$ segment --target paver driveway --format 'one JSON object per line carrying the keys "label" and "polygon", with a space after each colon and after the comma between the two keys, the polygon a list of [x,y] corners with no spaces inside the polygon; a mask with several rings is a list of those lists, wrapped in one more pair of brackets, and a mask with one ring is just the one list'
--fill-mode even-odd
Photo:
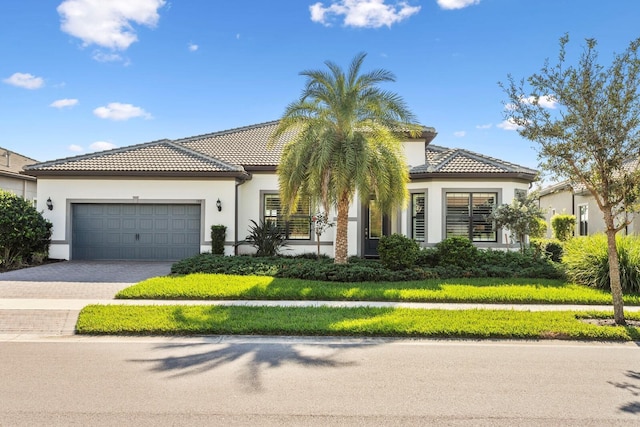
{"label": "paver driveway", "polygon": [[147,278],[170,274],[171,262],[126,262],[104,261],[65,261],[40,266],[0,273],[0,335],[15,334],[64,335],[73,333],[79,310],[61,309],[30,309],[28,302],[47,300],[87,300],[87,304],[97,300],[108,300],[113,298],[118,291]]}

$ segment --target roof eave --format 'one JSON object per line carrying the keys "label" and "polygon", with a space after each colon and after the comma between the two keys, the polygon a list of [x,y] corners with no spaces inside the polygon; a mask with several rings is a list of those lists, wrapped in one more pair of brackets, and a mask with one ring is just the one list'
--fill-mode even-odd
{"label": "roof eave", "polygon": [[225,171],[212,172],[204,171],[92,171],[70,170],[31,170],[30,174],[37,177],[129,177],[170,177],[175,178],[182,177],[224,178],[235,179],[233,178],[247,179],[250,175],[244,171],[223,172]]}
{"label": "roof eave", "polygon": [[536,174],[517,172],[503,172],[499,173],[483,172],[468,173],[460,172],[419,172],[417,173],[410,173],[410,177],[412,180],[421,179],[457,179],[514,179],[532,182],[536,180],[537,176]]}

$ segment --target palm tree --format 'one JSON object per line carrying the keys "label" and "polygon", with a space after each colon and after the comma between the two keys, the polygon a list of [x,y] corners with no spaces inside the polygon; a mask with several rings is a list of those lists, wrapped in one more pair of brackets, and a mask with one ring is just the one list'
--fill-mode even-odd
{"label": "palm tree", "polygon": [[294,137],[284,147],[278,171],[281,202],[286,214],[293,211],[301,197],[310,198],[312,203],[328,212],[330,207],[335,206],[337,212],[335,250],[335,263],[346,263],[348,252],[348,210],[356,192],[364,199],[374,194],[378,206],[384,212],[390,212],[392,208],[404,204],[407,198],[408,169],[400,140],[405,136],[418,137],[422,130],[400,96],[377,87],[379,83],[395,81],[395,76],[388,71],[381,69],[359,74],[366,54],[360,53],[353,58],[347,74],[332,61],[324,61],[329,70],[306,70],[299,74],[308,78],[300,99],[288,105],[270,141],[274,145],[285,133]]}

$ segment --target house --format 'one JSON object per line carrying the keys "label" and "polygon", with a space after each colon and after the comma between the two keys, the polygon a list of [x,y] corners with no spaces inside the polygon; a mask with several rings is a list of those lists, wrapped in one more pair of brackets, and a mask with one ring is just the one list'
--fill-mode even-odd
{"label": "house", "polygon": [[[603,214],[598,205],[595,199],[583,185],[577,184],[572,185],[570,181],[566,180],[543,188],[539,191],[539,207],[545,211],[545,219],[547,223],[547,237],[552,237],[553,230],[551,226],[551,219],[557,214],[567,214],[574,215],[576,219],[574,234],[576,236],[584,236],[598,233],[602,233],[606,231]],[[624,234],[636,234],[640,233],[640,221],[635,220],[630,216],[626,217],[631,222],[621,232]]]}
{"label": "house", "polygon": [[[247,236],[251,220],[275,221],[287,235],[289,253],[315,253],[317,243],[311,225],[311,217],[316,211],[307,203],[300,203],[298,210],[285,222],[281,212],[276,170],[285,141],[281,141],[272,148],[267,148],[267,141],[279,122],[274,121],[177,140],[161,140],[95,153],[40,163],[27,167],[26,173],[38,178],[38,206],[42,209],[49,198],[54,208],[43,213],[54,224],[50,257],[64,259],[109,259],[176,260],[209,250],[211,225],[227,226],[225,254],[250,253],[254,248],[236,244]],[[428,247],[452,235],[466,235],[481,247],[507,247],[503,234],[485,217],[496,204],[510,203],[517,191],[527,191],[536,174],[534,170],[465,150],[430,145],[436,134],[435,129],[425,127],[420,138],[403,141],[410,169],[410,204],[388,216],[381,215],[369,195],[354,200],[349,213],[349,255],[376,256],[379,237],[391,233],[403,233]],[[321,236],[320,248],[323,253],[333,257],[335,228],[331,228]]]}
{"label": "house", "polygon": [[4,148],[0,147],[0,189],[5,190],[20,196],[29,201],[35,202],[36,196],[36,178],[32,176],[21,174],[25,166],[36,163],[37,161]]}

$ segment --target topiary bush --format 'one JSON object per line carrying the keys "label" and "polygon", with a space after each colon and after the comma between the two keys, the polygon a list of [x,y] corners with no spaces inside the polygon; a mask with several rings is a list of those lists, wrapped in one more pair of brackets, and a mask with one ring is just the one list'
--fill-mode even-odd
{"label": "topiary bush", "polygon": [[440,265],[452,265],[462,267],[473,265],[475,265],[477,260],[478,250],[468,238],[460,236],[453,236],[455,237],[450,237],[436,244],[436,248],[438,252],[438,260]]}
{"label": "topiary bush", "polygon": [[574,233],[576,221],[575,215],[565,214],[556,214],[551,219],[551,223],[554,237],[563,242],[568,240],[572,238]]}
{"label": "topiary bush", "polygon": [[45,258],[48,251],[52,229],[52,224],[26,200],[12,193],[0,190],[0,268],[5,269],[14,268],[24,262],[30,262],[34,257]]}
{"label": "topiary bush", "polygon": [[[610,290],[607,239],[605,234],[594,234],[596,235],[575,238],[565,242],[562,261],[566,268],[569,279],[577,283],[602,289]],[[640,238],[633,236],[617,236],[616,241],[620,267],[621,285],[624,292],[640,292]]]}
{"label": "topiary bush", "polygon": [[217,255],[224,255],[224,250],[226,235],[226,231],[227,227],[223,225],[212,225],[211,230],[212,254]]}
{"label": "topiary bush", "polygon": [[419,255],[420,249],[419,244],[415,241],[401,234],[395,233],[390,235],[381,237],[378,244],[378,251],[381,263],[387,268],[394,271],[407,269],[415,265]]}

